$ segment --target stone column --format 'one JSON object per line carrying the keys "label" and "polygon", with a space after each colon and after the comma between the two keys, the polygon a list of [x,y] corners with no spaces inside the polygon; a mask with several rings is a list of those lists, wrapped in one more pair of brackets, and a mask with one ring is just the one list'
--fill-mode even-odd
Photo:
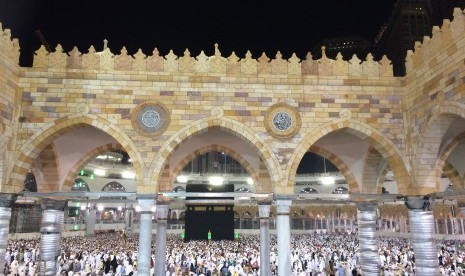
{"label": "stone column", "polygon": [[126,233],[132,233],[133,231],[134,210],[134,208],[131,203],[131,205],[130,206],[126,208],[125,213],[125,229]]}
{"label": "stone column", "polygon": [[86,210],[85,221],[85,235],[93,235],[95,232],[96,216],[96,212],[95,208],[90,207]]}
{"label": "stone column", "polygon": [[8,239],[11,214],[11,208],[15,201],[18,195],[6,193],[2,193],[0,196],[0,274],[3,273],[3,269],[5,268],[5,257]]}
{"label": "stone column", "polygon": [[41,205],[44,210],[42,216],[41,227],[40,254],[39,275],[46,275],[55,276],[57,273],[57,258],[60,254],[61,240],[62,233],[64,229],[64,210],[68,201],[49,200],[51,199],[43,199]]}
{"label": "stone column", "polygon": [[406,204],[409,210],[409,219],[412,236],[415,258],[416,274],[424,276],[435,275],[439,275],[437,253],[437,249],[433,237],[435,224],[432,210],[433,204],[433,200],[426,197],[407,197]]}
{"label": "stone column", "polygon": [[278,256],[278,275],[291,275],[291,267],[292,269],[291,260],[290,237],[290,226],[289,219],[290,207],[292,203],[292,200],[286,199],[276,199],[277,219],[277,234]]}
{"label": "stone column", "polygon": [[155,244],[156,249],[155,256],[155,275],[165,275],[166,254],[167,222],[167,218],[169,206],[166,202],[157,203],[156,216],[157,222],[156,245]]}
{"label": "stone column", "polygon": [[267,276],[271,275],[270,264],[270,246],[269,225],[270,203],[258,204],[260,220],[260,276]]}
{"label": "stone column", "polygon": [[139,235],[138,261],[138,275],[150,275],[151,242],[152,234],[152,207],[155,203],[154,199],[139,199],[138,202],[141,210],[140,212]]}
{"label": "stone column", "polygon": [[377,238],[376,225],[377,227],[377,204],[368,202],[357,203],[358,234],[359,241],[360,263],[361,267],[362,275],[374,275],[378,276],[380,273],[380,268],[378,251]]}

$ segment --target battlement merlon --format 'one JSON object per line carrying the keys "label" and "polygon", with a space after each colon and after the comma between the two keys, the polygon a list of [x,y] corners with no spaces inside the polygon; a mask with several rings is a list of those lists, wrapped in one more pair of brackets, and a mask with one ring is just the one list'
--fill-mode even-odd
{"label": "battlement merlon", "polygon": [[[453,14],[453,20],[444,19],[441,27],[434,26],[432,30],[432,37],[424,36],[423,42],[417,41],[414,46],[414,50],[408,50],[406,58],[406,69],[407,75],[412,72],[418,71],[419,68],[423,66],[427,66],[430,61],[445,52],[449,53],[450,49],[455,49],[455,50],[463,48],[465,43],[465,10],[461,10],[460,8],[455,8]],[[447,58],[447,55],[442,57]],[[440,60],[436,61],[440,63]]]}
{"label": "battlement merlon", "polygon": [[313,60],[310,52],[305,59],[301,60],[294,54],[288,59],[284,59],[279,51],[273,59],[269,58],[264,52],[258,59],[253,59],[251,52],[247,51],[244,58],[238,57],[233,51],[229,57],[222,57],[217,43],[215,46],[214,56],[207,56],[202,50],[196,58],[192,56],[188,49],[184,51],[183,56],[176,56],[172,49],[166,56],[161,56],[156,47],[150,56],[145,55],[140,48],[136,53],[130,55],[124,46],[118,54],[114,54],[107,45],[108,41],[105,39],[102,51],[96,51],[95,46],[90,47],[87,53],[81,53],[76,46],[68,54],[64,51],[61,45],[57,45],[54,52],[48,52],[43,46],[35,52],[33,66],[35,68],[79,69],[87,70],[167,72],[190,73],[199,74],[236,75],[272,75],[295,76],[305,75],[328,76],[340,76],[393,77],[393,72],[391,62],[385,55],[380,61],[375,61],[370,53],[364,62],[355,55],[348,62],[339,54],[335,60],[330,59],[323,54],[321,59]]}
{"label": "battlement merlon", "polygon": [[18,39],[14,38],[13,40],[11,37],[11,30],[9,29],[3,29],[3,27],[1,23],[0,24],[0,58],[2,59],[6,59],[10,60],[10,62],[14,64],[19,65],[20,48]]}

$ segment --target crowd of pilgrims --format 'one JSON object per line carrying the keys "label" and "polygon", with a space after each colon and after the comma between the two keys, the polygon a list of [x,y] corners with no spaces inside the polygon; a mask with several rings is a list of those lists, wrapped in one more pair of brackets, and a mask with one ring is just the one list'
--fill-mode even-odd
{"label": "crowd of pilgrims", "polygon": [[[177,235],[169,235],[167,237],[166,266],[166,275],[171,276],[187,275],[249,276],[259,275],[259,265],[260,239],[258,235],[244,235],[233,241],[193,241],[185,242]],[[137,275],[137,257],[138,235],[121,235],[114,233],[103,233],[91,236],[63,238],[57,265],[58,275],[118,275]],[[291,252],[292,274],[297,276],[334,275],[342,276],[363,275],[360,268],[357,236],[348,234],[303,234],[291,236]],[[378,238],[381,275],[415,275],[415,257],[410,240],[402,238]],[[9,240],[5,257],[6,262],[5,275],[33,276],[38,274],[39,250],[40,240]],[[464,243],[456,241],[438,241],[438,264],[441,275],[465,275],[465,267],[463,269]],[[277,275],[278,253],[276,236],[272,235],[270,249],[271,275]],[[151,275],[154,275],[155,255],[155,238],[152,239]]]}

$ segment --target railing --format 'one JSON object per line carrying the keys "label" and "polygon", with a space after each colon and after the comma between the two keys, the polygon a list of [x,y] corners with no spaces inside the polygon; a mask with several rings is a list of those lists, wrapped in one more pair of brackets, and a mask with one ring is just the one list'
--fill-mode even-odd
{"label": "railing", "polygon": [[[290,226],[292,230],[304,230],[334,232],[355,232],[357,229],[357,222],[355,218],[321,217],[310,218],[290,217]],[[12,215],[10,221],[10,233],[30,233],[39,232],[42,218],[42,209],[29,206],[25,207],[12,208]],[[440,235],[465,235],[465,218],[448,217],[435,219],[435,234]],[[410,233],[408,217],[401,217],[397,218],[379,218],[377,231],[387,234],[391,233],[406,234]],[[234,229],[259,229],[260,225],[259,218],[255,217],[247,218],[234,217]],[[125,224],[125,220],[117,219],[96,219],[95,224],[97,229],[102,228],[97,225],[108,225],[103,228],[109,229],[114,225],[120,227]],[[79,225],[78,229],[85,228],[86,221],[82,218],[77,218],[69,217],[65,219],[65,224],[69,230],[72,225]],[[183,220],[170,219],[168,222],[168,229],[184,229],[185,225]],[[276,229],[276,218],[270,218],[269,225],[270,229]],[[134,224],[139,224],[137,217],[133,221]],[[154,225],[157,222],[153,220]]]}

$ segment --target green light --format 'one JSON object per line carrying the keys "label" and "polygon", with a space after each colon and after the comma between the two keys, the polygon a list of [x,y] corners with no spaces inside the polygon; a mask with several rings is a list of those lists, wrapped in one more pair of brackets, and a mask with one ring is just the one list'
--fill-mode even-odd
{"label": "green light", "polygon": [[234,238],[237,239],[239,238],[239,233],[236,231],[235,230]]}
{"label": "green light", "polygon": [[181,233],[181,237],[184,241],[185,236],[185,232],[183,230]]}
{"label": "green light", "polygon": [[94,177],[94,174],[91,174],[90,176],[90,180],[91,178],[93,181]]}
{"label": "green light", "polygon": [[77,215],[79,214],[79,210],[76,209],[75,212],[76,216]]}
{"label": "green light", "polygon": [[81,170],[80,173],[81,176],[85,175],[84,174],[84,170]]}
{"label": "green light", "polygon": [[211,240],[212,236],[211,232],[209,229],[208,236],[208,240]]}
{"label": "green light", "polygon": [[78,225],[74,225],[74,228],[73,228],[75,231],[79,230],[79,226]]}

